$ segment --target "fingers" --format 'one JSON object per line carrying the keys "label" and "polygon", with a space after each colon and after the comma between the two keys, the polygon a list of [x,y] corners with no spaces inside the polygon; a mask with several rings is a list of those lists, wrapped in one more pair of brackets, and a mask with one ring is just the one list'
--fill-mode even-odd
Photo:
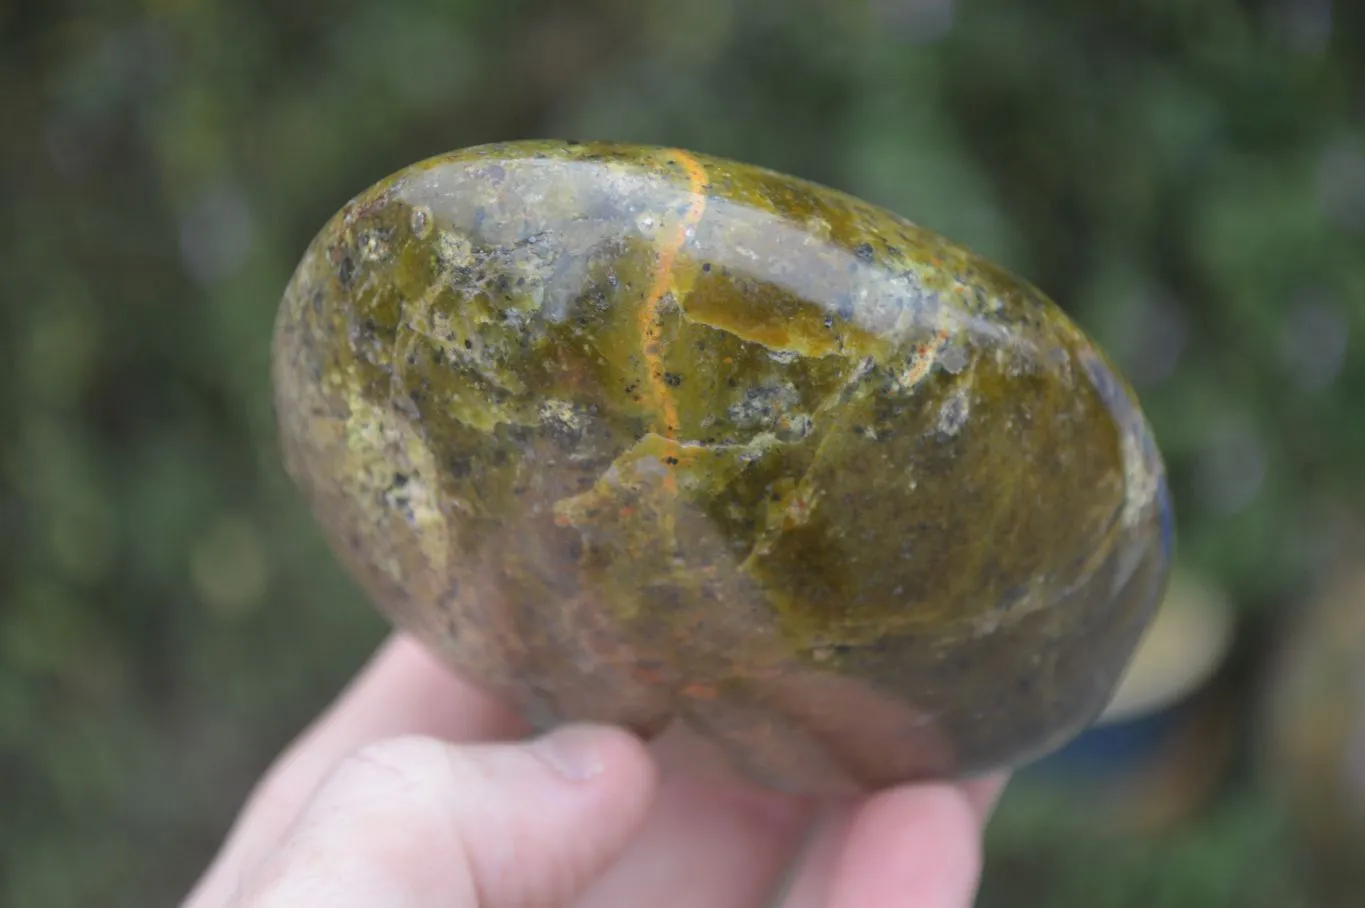
{"label": "fingers", "polygon": [[704,904],[708,908],[758,908],[766,903],[800,843],[806,824],[806,808],[780,795],[707,783],[689,784],[674,781],[665,788],[645,826],[619,860],[575,904],[576,908],[633,908],[646,903],[653,908],[688,908]]}
{"label": "fingers", "polygon": [[782,908],[877,908],[912,905],[918,908],[971,908],[981,871],[981,833],[985,817],[1004,780],[993,777],[958,786],[944,784],[905,786],[880,793],[863,802],[836,806],[826,815]]}
{"label": "fingers", "polygon": [[[751,787],[696,736],[674,727],[652,747],[663,770],[678,769],[679,777],[667,783],[643,829],[621,858],[576,904],[574,908],[624,908],[640,904],[640,893],[649,893],[651,907],[706,905],[712,908],[751,908],[778,904],[784,908],[829,908],[833,905],[921,904],[894,890],[922,861],[931,876],[912,887],[913,896],[941,900],[922,902],[927,907],[969,905],[977,882],[980,832],[1008,776],[1001,773],[953,785],[908,787],[865,799],[824,801],[792,797]],[[864,873],[886,886],[888,901],[863,903],[857,883]],[[941,808],[945,798],[955,808],[948,825],[939,830],[937,813],[920,814],[921,807]],[[945,901],[930,888],[954,881],[966,901]],[[916,847],[915,836],[944,839],[928,851]],[[947,795],[921,794],[923,787]]]}
{"label": "fingers", "polygon": [[[906,786],[860,802],[829,805],[821,828],[811,835],[812,802],[739,785],[727,765],[700,772],[708,754],[659,742],[660,756],[693,770],[667,786],[643,821],[657,771],[637,740],[621,732],[609,732],[601,776],[619,775],[578,827],[545,822],[545,794],[517,775],[539,751],[512,745],[453,748],[433,740],[402,742],[402,748],[448,753],[444,760],[388,752],[399,744],[364,745],[403,734],[458,741],[510,738],[525,732],[520,721],[400,636],[385,646],[351,687],[272,769],[251,800],[218,860],[187,904],[193,908],[269,908],[268,898],[299,898],[289,887],[337,885],[382,905],[384,886],[416,908],[432,890],[448,905],[540,904],[542,896],[584,908],[638,905],[643,892],[660,908],[698,904],[721,908],[769,905],[778,881],[809,837],[784,908],[917,904],[929,908],[969,906],[979,871],[980,830],[1004,782],[996,776],[958,786]],[[374,796],[376,773],[412,797]],[[446,764],[446,782],[433,787],[433,763]],[[262,868],[246,890],[241,881],[251,868]],[[450,902],[453,891],[485,902]],[[566,810],[591,799],[559,799]],[[349,903],[327,890],[325,898],[343,908]],[[360,810],[360,823],[347,820],[348,810]],[[431,858],[435,842],[444,859]]]}
{"label": "fingers", "polygon": [[346,755],[373,741],[409,734],[430,736],[455,742],[519,736],[525,727],[505,709],[452,673],[412,641],[401,635],[392,637],[333,705],[279,759],[254,792],[214,864],[200,882],[187,904],[213,906],[223,903],[230,881],[272,848],[325,775]]}
{"label": "fingers", "polygon": [[307,905],[353,908],[522,908],[565,905],[617,855],[644,818],[657,786],[657,772],[644,746],[628,733],[603,727],[571,726],[531,743],[453,746],[430,738],[399,738],[368,746],[345,760],[331,773],[277,847],[241,886],[230,908],[280,908]]}
{"label": "fingers", "polygon": [[1009,779],[1008,772],[997,772],[967,781],[959,786],[976,813],[980,826],[984,828]]}
{"label": "fingers", "polygon": [[575,908],[635,908],[646,903],[652,908],[755,908],[768,904],[776,883],[793,856],[810,823],[810,801],[752,787],[692,733],[675,725],[651,747],[665,772],[674,767],[680,774],[666,783],[645,824],[620,859],[575,904]]}
{"label": "fingers", "polygon": [[869,800],[856,814],[847,835],[843,854],[832,879],[830,908],[876,908],[909,904],[927,908],[968,908],[972,904],[981,868],[980,823],[976,808],[960,789],[944,785],[928,785],[897,789]]}

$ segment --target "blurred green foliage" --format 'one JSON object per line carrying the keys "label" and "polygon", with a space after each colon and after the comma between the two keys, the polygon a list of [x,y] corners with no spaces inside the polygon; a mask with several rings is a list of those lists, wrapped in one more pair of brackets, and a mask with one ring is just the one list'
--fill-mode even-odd
{"label": "blurred green foliage", "polygon": [[[263,764],[354,670],[385,629],[333,563],[280,471],[274,444],[266,359],[275,303],[310,234],[355,191],[420,157],[484,141],[543,136],[673,143],[766,165],[849,189],[963,241],[1025,275],[1068,308],[1123,363],[1142,393],[1171,466],[1184,559],[1227,584],[1256,626],[1314,580],[1340,511],[1358,508],[1365,483],[1365,55],[1365,7],[1327,0],[1158,0],[1113,4],[1066,0],[581,0],[0,0],[0,646],[0,902],[14,906],[171,903],[194,879]],[[1273,816],[1253,790],[1238,785],[1194,827],[1165,842],[1095,844],[1044,809],[1007,801],[993,838],[983,905],[1294,905]]]}

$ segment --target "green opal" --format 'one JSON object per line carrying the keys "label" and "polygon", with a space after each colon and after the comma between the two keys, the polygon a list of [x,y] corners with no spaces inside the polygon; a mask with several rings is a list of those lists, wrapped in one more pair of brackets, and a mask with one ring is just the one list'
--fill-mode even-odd
{"label": "green opal", "polygon": [[1031,759],[1065,742],[1102,710],[1162,591],[1170,559],[1170,512],[1161,460],[1133,394],[1100,352],[1036,289],[937,235],[848,195],[763,169],[674,149],[594,143],[525,142],[472,148],[422,162],[382,181],[346,205],[311,243],[282,300],[274,350],[274,376],[285,459],[339,555],[392,621],[541,727],[568,719],[618,722],[650,736],[678,720],[721,747],[737,767],[763,783],[805,793],[874,788],[902,781],[970,774]]}

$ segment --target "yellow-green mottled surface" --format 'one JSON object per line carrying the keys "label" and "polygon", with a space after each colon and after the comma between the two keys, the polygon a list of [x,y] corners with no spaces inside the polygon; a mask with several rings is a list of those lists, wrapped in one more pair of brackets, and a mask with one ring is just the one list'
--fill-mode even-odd
{"label": "yellow-green mottled surface", "polygon": [[1080,331],[1032,287],[913,223],[836,191],[746,165],[673,149],[538,142],[477,147],[422,162],[367,189],[327,224],[307,251],[282,301],[275,348],[277,403],[287,462],[339,553],[389,617],[540,725],[571,718],[621,722],[649,735],[679,720],[720,745],[739,767],[771,785],[816,792],[967,773],[1025,760],[1060,744],[1102,709],[1162,589],[1170,555],[1169,509],[1160,459],[1132,393]]}

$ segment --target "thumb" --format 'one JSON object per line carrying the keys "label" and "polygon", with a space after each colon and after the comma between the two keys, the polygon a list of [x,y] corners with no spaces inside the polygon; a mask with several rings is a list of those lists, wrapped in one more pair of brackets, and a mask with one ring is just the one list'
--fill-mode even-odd
{"label": "thumb", "polygon": [[622,730],[572,725],[529,743],[457,746],[418,736],[373,743],[342,762],[324,782],[274,852],[244,882],[232,904],[238,908],[401,906],[405,908],[526,908],[567,903],[609,865],[642,822],[657,786],[657,772],[642,743]]}

